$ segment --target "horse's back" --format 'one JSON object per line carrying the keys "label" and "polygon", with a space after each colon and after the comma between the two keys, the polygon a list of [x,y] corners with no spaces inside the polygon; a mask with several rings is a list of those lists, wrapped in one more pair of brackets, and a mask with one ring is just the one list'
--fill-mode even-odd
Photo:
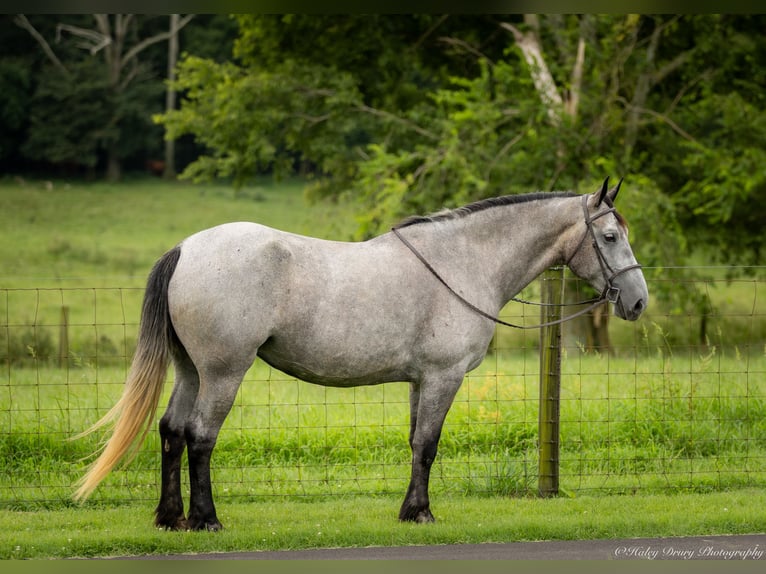
{"label": "horse's back", "polygon": [[[373,241],[362,243],[330,241],[286,232],[255,223],[237,222],[206,229],[189,237],[181,243],[181,256],[174,281],[179,296],[182,290],[188,294],[198,290],[205,296],[215,293],[235,292],[243,299],[259,294],[280,292],[283,296],[320,287],[324,282],[337,289],[345,281],[356,282],[359,275],[370,275],[372,260],[380,258],[385,250]],[[390,272],[394,267],[377,268],[377,272]],[[288,280],[292,283],[288,286],[283,283]]]}

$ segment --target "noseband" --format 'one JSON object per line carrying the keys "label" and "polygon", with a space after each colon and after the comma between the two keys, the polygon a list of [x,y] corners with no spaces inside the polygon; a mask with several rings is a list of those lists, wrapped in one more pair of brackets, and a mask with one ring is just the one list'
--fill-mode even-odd
{"label": "noseband", "polygon": [[577,247],[566,262],[567,266],[579,251],[589,235],[592,239],[594,248],[605,280],[605,287],[598,298],[575,303],[559,304],[533,303],[515,298],[510,299],[520,303],[542,306],[577,306],[585,304],[591,305],[573,314],[554,321],[529,326],[513,324],[502,320],[482,310],[471,303],[453,289],[439,274],[421,253],[402,235],[397,227],[391,228],[394,234],[423,264],[434,277],[446,287],[453,295],[474,312],[498,324],[519,329],[534,329],[563,323],[589,312],[607,301],[616,304],[619,299],[620,289],[612,283],[614,278],[629,270],[642,268],[638,263],[624,267],[615,271],[606,260],[598,244],[593,226],[594,221],[608,214],[616,211],[614,207],[610,207],[591,216],[588,211],[587,200],[589,196],[585,194],[582,201],[586,230]]}

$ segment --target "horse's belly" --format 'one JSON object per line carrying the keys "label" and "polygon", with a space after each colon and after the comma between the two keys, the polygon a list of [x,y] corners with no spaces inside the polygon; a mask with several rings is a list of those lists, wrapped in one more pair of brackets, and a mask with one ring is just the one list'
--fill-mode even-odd
{"label": "horse's belly", "polygon": [[347,387],[378,384],[387,382],[412,380],[413,374],[404,358],[397,359],[397,352],[384,357],[374,353],[358,354],[347,348],[334,353],[316,352],[301,348],[300,343],[284,347],[273,340],[269,340],[258,349],[258,356],[271,366],[287,374],[308,382],[326,386]]}

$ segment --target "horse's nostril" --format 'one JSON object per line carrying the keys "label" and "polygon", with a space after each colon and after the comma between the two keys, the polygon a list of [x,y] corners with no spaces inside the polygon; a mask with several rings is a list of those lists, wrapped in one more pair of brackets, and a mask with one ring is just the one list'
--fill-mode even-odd
{"label": "horse's nostril", "polygon": [[645,305],[643,299],[639,299],[634,306],[634,311],[636,314],[640,314],[643,310]]}

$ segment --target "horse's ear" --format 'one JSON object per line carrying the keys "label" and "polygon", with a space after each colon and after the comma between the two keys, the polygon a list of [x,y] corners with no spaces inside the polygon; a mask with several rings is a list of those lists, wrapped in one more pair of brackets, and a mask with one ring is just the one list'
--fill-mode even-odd
{"label": "horse's ear", "polygon": [[614,203],[615,200],[619,192],[621,184],[622,184],[623,178],[620,178],[620,179],[616,186],[608,191],[607,193],[607,197]]}
{"label": "horse's ear", "polygon": [[[607,176],[604,181],[600,190],[596,192],[597,198],[596,207],[599,207],[601,204],[608,191],[608,187],[609,177]],[[618,186],[619,188],[619,183]]]}

